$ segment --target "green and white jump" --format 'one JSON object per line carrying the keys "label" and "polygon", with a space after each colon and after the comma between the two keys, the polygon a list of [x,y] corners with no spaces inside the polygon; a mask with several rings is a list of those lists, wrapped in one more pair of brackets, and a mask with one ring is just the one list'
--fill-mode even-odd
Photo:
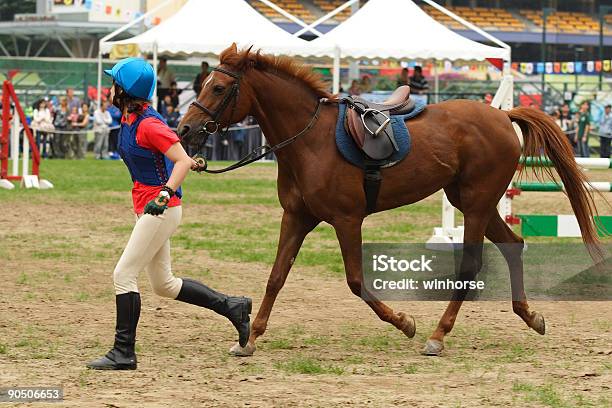
{"label": "green and white jump", "polygon": [[[523,236],[571,237],[581,237],[580,229],[576,217],[572,215],[517,215],[521,220],[521,232]],[[563,183],[547,182],[514,182],[513,187],[526,192],[559,192],[564,190]],[[612,159],[604,158],[576,158],[576,164],[585,169],[612,169]],[[520,164],[526,167],[553,167],[553,163],[546,157],[521,157]],[[601,236],[612,231],[612,216],[596,216],[595,221]],[[590,182],[584,184],[589,191],[612,192],[612,182]]]}
{"label": "green and white jump", "polygon": [[[606,158],[585,158],[577,157],[576,162],[580,167],[588,169],[612,169],[612,159]],[[553,167],[552,161],[546,157],[521,157],[519,164],[528,167]]]}
{"label": "green and white jump", "polygon": [[[558,237],[580,237],[581,235],[579,226],[575,215],[517,215],[521,220],[521,232],[523,237],[535,236]],[[612,216],[599,216],[594,218],[598,229],[599,235],[603,237],[607,233],[612,232]]]}
{"label": "green and white jump", "polygon": [[[513,186],[523,191],[538,192],[554,192],[563,191],[564,187],[562,183],[548,182],[514,182]],[[588,182],[590,183],[585,183],[585,185],[589,191],[612,192],[612,182]]]}

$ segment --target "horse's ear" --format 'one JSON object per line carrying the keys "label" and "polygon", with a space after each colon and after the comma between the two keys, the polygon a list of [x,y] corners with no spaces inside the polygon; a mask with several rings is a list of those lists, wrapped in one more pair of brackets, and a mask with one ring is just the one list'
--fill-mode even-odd
{"label": "horse's ear", "polygon": [[221,63],[222,63],[226,62],[227,58],[237,55],[238,52],[236,43],[234,42],[227,48],[220,53],[219,58]]}
{"label": "horse's ear", "polygon": [[240,56],[240,63],[238,67],[239,70],[243,70],[254,66],[254,62],[251,57],[251,51],[253,47],[252,45],[246,49],[242,49]]}

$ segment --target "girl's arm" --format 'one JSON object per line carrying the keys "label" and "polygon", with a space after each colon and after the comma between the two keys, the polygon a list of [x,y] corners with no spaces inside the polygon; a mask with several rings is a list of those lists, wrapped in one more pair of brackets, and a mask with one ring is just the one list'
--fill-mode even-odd
{"label": "girl's arm", "polygon": [[165,154],[169,159],[175,163],[173,170],[166,184],[170,188],[174,191],[180,187],[187,175],[190,169],[197,166],[196,162],[188,156],[180,142],[176,142],[167,150]]}

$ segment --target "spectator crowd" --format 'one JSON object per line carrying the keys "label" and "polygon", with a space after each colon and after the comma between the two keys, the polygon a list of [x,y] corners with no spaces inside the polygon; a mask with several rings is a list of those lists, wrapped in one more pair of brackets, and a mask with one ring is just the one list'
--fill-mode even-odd
{"label": "spectator crowd", "polygon": [[[67,159],[83,159],[87,151],[93,151],[95,159],[119,159],[117,145],[122,115],[118,108],[107,101],[105,94],[99,108],[96,101],[88,98],[80,99],[72,88],[68,88],[63,95],[53,95],[40,99],[30,106],[24,108],[27,121],[32,129],[42,158]],[[216,160],[234,160],[239,158],[251,149],[261,144],[261,132],[256,126],[252,118],[248,118],[235,126],[244,128],[232,130],[226,135],[216,134],[211,136],[205,148],[209,158]],[[157,101],[157,110],[172,129],[176,129],[181,119],[179,97],[183,90],[178,88],[174,72],[168,67],[166,58],[161,57],[158,68]],[[191,86],[198,96],[209,73],[209,66],[207,62],[202,62],[200,72],[196,75]]]}
{"label": "spectator crowd", "polygon": [[612,105],[606,105],[600,119],[596,122],[592,120],[591,111],[591,105],[589,101],[585,101],[581,103],[576,111],[572,112],[568,103],[565,103],[553,111],[552,115],[556,123],[566,135],[573,148],[576,157],[590,157],[591,142],[594,137],[599,137],[599,143],[600,157],[605,158],[610,158],[612,135]]}

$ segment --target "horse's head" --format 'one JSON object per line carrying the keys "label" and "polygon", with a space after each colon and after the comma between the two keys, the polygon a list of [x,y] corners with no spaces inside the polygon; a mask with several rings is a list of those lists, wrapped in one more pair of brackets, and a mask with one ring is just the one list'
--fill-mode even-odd
{"label": "horse's head", "polygon": [[243,75],[248,61],[249,49],[239,53],[235,43],[220,54],[220,63],[205,79],[200,93],[191,105],[178,126],[178,133],[183,145],[193,147],[199,150],[206,142],[209,135],[228,127],[233,123],[243,120],[250,111],[252,90],[245,80]]}

